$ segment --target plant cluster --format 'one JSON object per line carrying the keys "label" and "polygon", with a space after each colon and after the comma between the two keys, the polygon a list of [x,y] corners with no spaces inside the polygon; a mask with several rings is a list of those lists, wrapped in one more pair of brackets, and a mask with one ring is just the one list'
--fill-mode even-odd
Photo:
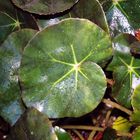
{"label": "plant cluster", "polygon": [[[92,132],[88,135],[88,140],[118,140],[122,139],[131,140],[140,140],[140,33],[138,29],[140,28],[140,2],[136,0],[74,0],[7,0],[0,2],[0,116],[11,125],[11,130],[6,140],[69,140],[74,139],[64,129],[69,129],[78,135],[79,139],[84,140],[83,136],[79,133],[78,129],[89,130]],[[90,126],[61,125],[58,127],[56,122],[61,118],[78,118],[91,113],[95,116],[95,109],[97,113],[94,125]],[[98,111],[100,106],[104,106],[107,110],[104,118],[105,124],[100,124],[98,120],[99,116],[104,116],[103,113]]]}

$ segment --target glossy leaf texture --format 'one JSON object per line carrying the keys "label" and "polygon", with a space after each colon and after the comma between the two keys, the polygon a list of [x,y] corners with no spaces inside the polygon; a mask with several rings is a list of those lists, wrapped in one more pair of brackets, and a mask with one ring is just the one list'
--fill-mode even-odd
{"label": "glossy leaf texture", "polygon": [[117,7],[122,14],[126,17],[130,24],[134,29],[139,29],[140,27],[140,16],[139,18],[140,12],[140,1],[138,0],[126,0],[128,1],[122,0],[106,0],[108,1],[99,0],[104,8],[104,9],[106,12],[110,10],[111,8],[115,6],[116,7]]}
{"label": "glossy leaf texture", "polygon": [[106,19],[106,17],[101,5],[100,4],[97,0],[80,0],[68,13],[60,17],[53,18],[48,20],[38,20],[38,22],[41,28],[48,27],[46,26],[52,25],[58,22],[63,19],[72,17],[73,18],[84,18],[89,20],[93,22],[103,29],[104,30],[109,33],[108,25]]}
{"label": "glossy leaf texture", "polygon": [[9,34],[16,30],[18,30],[22,28],[30,28],[38,30],[38,27],[36,23],[34,18],[29,14],[19,10],[20,9],[16,9],[12,4],[10,0],[6,0],[4,1],[0,1],[0,44],[4,41]]}
{"label": "glossy leaf texture", "polygon": [[115,6],[113,6],[107,11],[106,15],[110,30],[110,33],[113,38],[116,36],[120,33],[127,33],[135,35],[134,34],[134,30],[132,26],[130,25],[129,21],[125,15],[119,10],[117,6],[113,5]]}
{"label": "glossy leaf texture", "polygon": [[131,117],[132,121],[136,123],[136,122],[139,123],[140,123],[140,83],[135,89],[132,96],[132,101],[131,101],[133,109],[134,109],[133,113]]}
{"label": "glossy leaf texture", "polygon": [[10,133],[7,139],[8,140],[57,140],[57,138],[51,123],[47,117],[47,116],[41,113],[35,109],[34,108],[30,108],[25,112],[17,122],[12,128]]}
{"label": "glossy leaf texture", "polygon": [[[130,37],[130,35],[122,34],[121,34],[114,39],[114,56],[112,61],[109,65],[107,69],[113,71],[113,77],[115,81],[115,83],[112,90],[112,96],[121,104],[127,107],[131,107],[131,102],[130,104],[132,92],[136,85],[137,77],[139,80],[140,76],[140,59],[137,59],[132,56],[131,57],[130,48],[130,44],[132,43]],[[129,39],[129,43],[128,41]]]}
{"label": "glossy leaf texture", "polygon": [[20,93],[21,93],[19,84],[18,77],[17,69],[19,68],[21,59],[22,52],[27,43],[33,36],[36,32],[35,30],[29,29],[26,29],[22,30],[15,32],[8,36],[7,40],[0,46],[0,115],[8,122],[12,125],[13,125],[24,111],[24,107],[22,103]]}
{"label": "glossy leaf texture", "polygon": [[135,140],[139,140],[140,138],[140,126],[136,128],[133,134],[133,135],[132,139]]}
{"label": "glossy leaf texture", "polygon": [[37,14],[42,15],[52,15],[54,14],[63,12],[73,7],[78,1],[79,0],[66,0],[68,1],[62,0],[52,0],[54,1],[50,0],[36,0],[32,1],[24,0],[12,0],[15,5],[20,8],[26,11]]}
{"label": "glossy leaf texture", "polygon": [[109,59],[112,54],[112,48],[110,38],[107,33],[91,22],[85,19],[75,19],[71,18],[49,27],[37,34],[37,35],[28,45],[25,49],[23,55],[22,64],[19,73],[21,81],[23,84],[23,94],[22,96],[24,101],[27,106],[33,106],[42,112],[43,112],[52,118],[67,117],[77,117],[85,114],[93,110],[99,104],[101,100],[104,95],[106,88],[106,79],[104,73],[99,65],[96,64],[104,65],[105,61]]}

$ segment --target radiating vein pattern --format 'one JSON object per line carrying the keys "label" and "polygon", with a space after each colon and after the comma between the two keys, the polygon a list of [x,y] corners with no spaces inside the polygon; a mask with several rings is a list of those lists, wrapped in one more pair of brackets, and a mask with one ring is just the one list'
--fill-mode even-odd
{"label": "radiating vein pattern", "polygon": [[55,58],[50,54],[48,54],[51,59],[52,62],[61,64],[73,67],[71,68],[70,69],[70,70],[66,72],[66,73],[53,83],[53,87],[63,80],[72,73],[74,72],[75,74],[75,90],[77,90],[78,84],[78,78],[79,72],[81,76],[82,75],[85,79],[89,80],[89,79],[84,72],[80,69],[80,65],[88,59],[93,53],[91,50],[79,63],[77,60],[76,54],[73,44],[70,44],[70,46],[72,54],[73,64],[71,63],[66,62],[59,60]]}
{"label": "radiating vein pattern", "polygon": [[126,77],[129,73],[130,81],[130,88],[132,85],[132,74],[134,74],[138,77],[140,78],[140,76],[136,71],[136,69],[140,69],[140,67],[136,67],[132,66],[134,65],[134,58],[133,56],[130,62],[130,64],[127,64],[123,59],[119,57],[120,61],[124,64],[125,67],[126,65],[127,69]]}

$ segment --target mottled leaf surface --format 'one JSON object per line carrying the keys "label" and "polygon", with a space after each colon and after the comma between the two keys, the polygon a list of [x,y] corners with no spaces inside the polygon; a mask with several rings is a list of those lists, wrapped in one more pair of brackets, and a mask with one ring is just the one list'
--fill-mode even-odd
{"label": "mottled leaf surface", "polygon": [[38,29],[38,27],[33,17],[29,14],[22,12],[24,11],[20,11],[20,10],[15,8],[12,4],[10,0],[6,0],[4,1],[0,1],[0,44],[4,41],[9,34],[16,30],[18,30],[22,28],[27,28]]}
{"label": "mottled leaf surface", "polygon": [[62,0],[57,1],[59,0],[12,0],[15,5],[20,8],[26,11],[37,14],[42,15],[50,15],[58,13],[63,12],[66,10],[70,9],[73,5],[77,3],[78,0],[66,0],[68,1]]}
{"label": "mottled leaf surface", "polygon": [[35,109],[34,108],[30,108],[25,112],[17,122],[12,128],[10,133],[7,139],[8,140],[57,140],[57,138],[55,134],[54,130],[51,123],[47,117],[48,116],[44,115]]}
{"label": "mottled leaf surface", "polygon": [[95,64],[97,63],[101,64],[101,65],[105,63],[105,60],[108,60],[112,54],[112,50],[111,43],[110,39],[107,33],[91,22],[85,19],[67,19],[55,25],[49,27],[37,34],[37,35],[28,45],[25,49],[23,56],[22,63],[21,67],[19,72],[21,81],[23,84],[23,100],[27,106],[33,106],[44,113],[53,118],[70,116],[77,117],[87,113],[93,110],[100,102],[104,94],[106,87],[106,81],[104,73],[99,65]]}
{"label": "mottled leaf surface", "polygon": [[70,11],[70,12],[60,17],[53,18],[48,20],[38,20],[38,22],[41,28],[48,27],[46,26],[52,25],[58,22],[63,19],[72,17],[75,18],[84,18],[89,20],[93,22],[103,29],[104,30],[109,33],[108,25],[106,19],[106,17],[101,5],[100,4],[97,0],[80,0]]}
{"label": "mottled leaf surface", "polygon": [[18,69],[20,65],[21,57],[23,49],[27,43],[37,31],[29,29],[25,29],[13,33],[9,36],[8,37],[6,41],[1,45],[0,50],[0,115],[7,121],[12,125],[14,124],[23,112],[24,110],[24,108],[21,101],[20,92],[21,94],[20,89],[18,81],[18,76],[17,69]]}
{"label": "mottled leaf surface", "polygon": [[109,70],[113,71],[113,77],[115,81],[115,83],[113,87],[112,93],[113,97],[115,97],[118,102],[127,107],[130,107],[131,105],[130,100],[131,102],[132,89],[134,89],[137,79],[139,79],[140,77],[140,60],[135,58],[131,56],[130,50],[130,46],[131,42],[128,42],[128,41],[125,35],[121,34],[123,35],[120,35],[114,39],[115,46],[114,49],[114,56],[112,62],[109,64],[108,69]]}

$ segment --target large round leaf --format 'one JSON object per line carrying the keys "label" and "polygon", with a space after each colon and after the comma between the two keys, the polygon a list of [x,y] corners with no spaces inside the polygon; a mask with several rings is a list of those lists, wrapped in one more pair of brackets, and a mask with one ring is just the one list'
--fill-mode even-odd
{"label": "large round leaf", "polygon": [[59,13],[69,9],[75,4],[76,4],[78,0],[70,0],[64,1],[66,0],[52,0],[54,1],[50,0],[36,0],[32,1],[26,0],[12,0],[15,5],[24,10],[32,13],[43,15],[47,15]]}
{"label": "large round leaf", "polygon": [[44,115],[35,109],[33,108],[29,109],[28,109],[17,122],[11,129],[11,131],[7,139],[8,140],[57,140],[57,138],[54,131],[51,123],[47,117],[48,116]]}
{"label": "large round leaf", "polygon": [[16,30],[18,30],[22,28],[27,28],[38,29],[38,27],[34,19],[31,15],[19,10],[20,9],[16,9],[12,4],[10,0],[5,0],[7,1],[0,1],[0,45],[3,42],[10,33]]}
{"label": "large round leaf", "polygon": [[7,121],[11,124],[13,125],[17,120],[23,112],[24,110],[23,103],[22,105],[21,98],[20,93],[21,93],[19,85],[18,78],[17,69],[19,68],[20,64],[22,51],[25,46],[27,43],[37,31],[33,30],[25,29],[27,30],[22,30],[12,33],[2,45],[1,44],[0,51],[0,115]]}
{"label": "large round leaf", "polygon": [[70,116],[77,117],[89,112],[93,110],[100,102],[104,94],[106,87],[106,81],[105,76],[102,70],[95,62],[102,64],[112,55],[112,49],[110,40],[108,35],[101,29],[90,21],[83,19],[67,19],[55,25],[49,27],[44,30],[37,35],[28,45],[24,51],[21,67],[19,73],[21,81],[23,84],[23,100],[27,106],[33,106],[45,113],[54,118],[61,117]]}

